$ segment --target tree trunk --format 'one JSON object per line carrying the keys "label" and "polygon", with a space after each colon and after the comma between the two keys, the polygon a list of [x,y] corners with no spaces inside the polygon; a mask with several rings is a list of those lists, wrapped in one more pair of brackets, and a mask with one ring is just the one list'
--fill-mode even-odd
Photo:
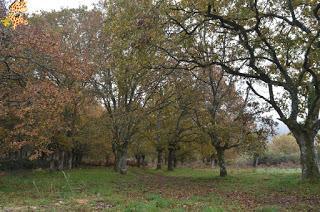
{"label": "tree trunk", "polygon": [[53,171],[62,170],[64,167],[64,152],[62,152],[58,150],[56,152],[51,155],[50,160],[50,170]]}
{"label": "tree trunk", "polygon": [[116,150],[113,150],[114,158],[114,162],[113,167],[115,172],[117,172],[117,163],[118,159],[117,152]]}
{"label": "tree trunk", "polygon": [[163,149],[160,145],[161,145],[160,142],[161,142],[159,130],[161,129],[160,112],[160,111],[159,109],[157,116],[157,128],[158,132],[156,137],[157,145],[158,145],[157,148],[157,168],[155,169],[160,170],[162,167],[162,161],[163,163],[162,159]]}
{"label": "tree trunk", "polygon": [[215,164],[216,164],[214,159],[212,159],[211,162],[211,167],[212,169],[215,168]]}
{"label": "tree trunk", "polygon": [[52,171],[55,171],[56,170],[55,159],[55,154],[54,154],[50,156],[50,165],[49,169]]}
{"label": "tree trunk", "polygon": [[108,167],[113,163],[111,162],[110,161],[110,155],[108,155],[110,154],[106,155],[105,159],[106,157],[105,162],[105,166]]}
{"label": "tree trunk", "polygon": [[66,152],[63,151],[59,152],[59,158],[58,162],[59,166],[58,164],[58,170],[63,170],[64,168],[65,157],[65,153]]}
{"label": "tree trunk", "polygon": [[141,163],[144,168],[146,165],[145,156],[143,153],[141,156]]}
{"label": "tree trunk", "polygon": [[259,163],[259,155],[258,154],[254,154],[253,159],[253,165],[252,163],[253,167],[257,167]]}
{"label": "tree trunk", "polygon": [[72,166],[75,167],[79,167],[81,164],[83,155],[82,152],[81,152],[78,150],[73,150],[72,153]]}
{"label": "tree trunk", "polygon": [[68,165],[68,169],[72,169],[73,167],[72,161],[73,155],[72,157],[72,152],[69,152],[68,155],[68,162],[67,160]]}
{"label": "tree trunk", "polygon": [[177,158],[175,154],[174,153],[173,165],[174,163],[174,168],[177,168]]}
{"label": "tree trunk", "polygon": [[115,160],[115,171],[121,174],[126,174],[127,172],[127,150],[125,149],[119,149],[118,151],[117,149]]}
{"label": "tree trunk", "polygon": [[302,178],[308,180],[319,180],[320,178],[320,174],[319,161],[317,151],[315,144],[315,134],[313,137],[312,132],[313,131],[307,132],[296,132],[292,131],[295,137],[300,148],[300,159],[302,170]]}
{"label": "tree trunk", "polygon": [[161,165],[162,167],[162,156],[163,150],[162,149],[158,149],[157,153],[158,151],[157,168],[158,170],[162,168]]}
{"label": "tree trunk", "polygon": [[175,150],[173,148],[169,148],[168,151],[168,171],[172,171],[174,170],[174,166]]}
{"label": "tree trunk", "polygon": [[140,168],[141,166],[141,156],[142,155],[138,154],[134,157],[136,157],[137,167]]}
{"label": "tree trunk", "polygon": [[225,162],[224,154],[224,150],[220,148],[216,148],[218,160],[218,164],[220,168],[220,177],[225,177],[227,176],[227,172]]}
{"label": "tree trunk", "polygon": [[183,166],[185,161],[185,159],[183,155],[180,159],[181,166]]}
{"label": "tree trunk", "polygon": [[214,155],[213,153],[210,157],[211,161],[211,168],[215,168],[215,164],[217,164],[215,153]]}

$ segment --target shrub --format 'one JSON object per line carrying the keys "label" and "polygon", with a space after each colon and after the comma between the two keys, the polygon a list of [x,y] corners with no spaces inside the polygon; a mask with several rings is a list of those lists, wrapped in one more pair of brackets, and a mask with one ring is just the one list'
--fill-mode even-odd
{"label": "shrub", "polygon": [[284,163],[288,163],[299,164],[300,162],[300,157],[298,153],[286,154],[280,153],[280,154],[272,152],[268,152],[261,156],[259,160],[259,165],[279,165]]}
{"label": "shrub", "polygon": [[6,160],[0,161],[0,171],[14,170],[27,169],[33,169],[41,167],[48,167],[48,161],[42,160],[34,160],[34,161],[26,159],[22,159],[18,160]]}

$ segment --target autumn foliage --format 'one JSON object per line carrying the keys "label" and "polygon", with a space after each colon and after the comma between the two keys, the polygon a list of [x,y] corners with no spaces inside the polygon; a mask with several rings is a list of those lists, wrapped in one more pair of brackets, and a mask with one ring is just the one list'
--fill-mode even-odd
{"label": "autumn foliage", "polygon": [[[245,158],[255,165],[259,165],[259,160],[273,148],[281,148],[285,142],[275,142],[272,146],[267,143],[275,133],[275,118],[268,113],[274,109],[289,128],[298,142],[305,177],[316,178],[318,174],[315,138],[319,123],[318,117],[319,99],[317,79],[316,41],[320,33],[314,33],[316,29],[308,24],[302,26],[295,16],[291,22],[272,6],[245,2],[245,9],[239,0],[234,4],[211,1],[141,1],[135,0],[103,1],[92,9],[83,8],[46,12],[30,15],[26,25],[24,1],[20,0],[8,7],[1,0],[0,51],[0,159],[4,161],[16,161],[41,162],[39,166],[54,169],[74,168],[82,163],[113,165],[116,172],[127,174],[128,165],[144,166],[156,164],[158,170],[165,164],[171,172],[179,165],[188,165],[199,162],[220,168],[220,176],[225,177],[230,160]],[[267,26],[268,17],[271,24],[280,24],[273,19],[279,19],[287,30],[293,28],[299,31],[288,30],[289,37],[303,43],[301,31],[308,33],[311,44],[303,66],[298,56],[290,57],[300,51],[295,44],[286,43],[268,28],[261,32],[259,27]],[[295,14],[295,10],[304,9],[299,5],[285,5],[276,1],[289,14]],[[311,1],[305,8],[311,8],[311,4],[315,6],[311,16],[315,18],[312,23],[319,19],[320,6]],[[299,74],[291,70],[300,66],[307,71]],[[268,90],[269,96],[261,95],[256,87]],[[283,87],[282,93],[274,93],[277,87]],[[298,121],[298,117],[306,120],[305,126]],[[274,42],[279,46],[279,51],[270,44]],[[308,10],[303,21],[309,20]],[[263,8],[270,10],[267,14],[262,13]],[[241,14],[236,13],[237,7],[241,7]],[[248,14],[252,19],[246,19],[244,14]],[[308,80],[309,75],[314,80]],[[287,57],[287,62],[282,59]]]}

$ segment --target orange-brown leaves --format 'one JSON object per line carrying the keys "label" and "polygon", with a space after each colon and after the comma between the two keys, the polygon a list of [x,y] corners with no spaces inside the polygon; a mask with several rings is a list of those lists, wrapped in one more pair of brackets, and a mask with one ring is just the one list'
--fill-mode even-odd
{"label": "orange-brown leaves", "polygon": [[11,132],[9,139],[12,144],[12,148],[20,149],[23,146],[28,144],[34,146],[36,150],[39,154],[39,150],[44,151],[50,143],[53,136],[61,131],[65,130],[66,126],[64,124],[62,115],[65,105],[69,103],[71,94],[65,89],[61,89],[49,81],[30,81],[18,96],[17,94],[15,101],[21,104],[14,110],[14,114],[20,121]]}
{"label": "orange-brown leaves", "polygon": [[27,4],[25,0],[14,0],[16,1],[12,3],[9,8],[11,13],[23,13],[27,11]]}
{"label": "orange-brown leaves", "polygon": [[60,134],[65,134],[69,129],[70,123],[65,121],[63,113],[68,105],[72,105],[83,95],[79,89],[81,82],[90,76],[89,69],[85,58],[79,58],[72,49],[62,45],[63,40],[62,35],[58,32],[49,33],[39,26],[29,25],[28,26],[20,27],[13,31],[8,45],[1,45],[0,54],[4,61],[0,63],[0,118],[7,116],[14,117],[17,121],[12,128],[8,129],[10,133],[5,137],[5,142],[10,149],[19,149],[26,145],[31,146],[34,154],[30,157],[37,158],[42,154],[46,154],[50,153],[50,144],[55,142],[54,137]]}
{"label": "orange-brown leaves", "polygon": [[16,0],[10,5],[9,9],[9,13],[6,18],[5,18],[1,21],[2,23],[5,27],[9,27],[11,24],[12,26],[15,30],[17,26],[22,25],[27,25],[28,23],[24,13],[27,11],[26,1],[24,0]]}

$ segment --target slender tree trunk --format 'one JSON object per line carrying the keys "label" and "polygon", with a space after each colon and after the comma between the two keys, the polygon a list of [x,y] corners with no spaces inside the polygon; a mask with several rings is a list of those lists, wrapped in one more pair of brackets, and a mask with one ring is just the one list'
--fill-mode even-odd
{"label": "slender tree trunk", "polygon": [[141,165],[141,156],[142,155],[138,154],[134,157],[136,157],[137,167],[139,167],[140,169]]}
{"label": "slender tree trunk", "polygon": [[144,168],[146,165],[145,159],[145,155],[143,153],[141,156],[141,163]]}
{"label": "slender tree trunk", "polygon": [[73,166],[74,167],[78,167],[77,162],[77,153],[75,152],[74,151],[72,160]]}
{"label": "slender tree trunk", "polygon": [[113,167],[114,165],[114,171],[117,172],[117,164],[118,158],[117,151],[113,151],[114,157],[114,162]]}
{"label": "slender tree trunk", "polygon": [[50,162],[50,169],[51,171],[55,171],[63,169],[63,163],[62,156],[61,152],[57,150],[54,154],[51,155]]}
{"label": "slender tree trunk", "polygon": [[82,159],[82,153],[78,151],[75,151],[73,154],[73,166],[75,167],[79,167],[81,165]]}
{"label": "slender tree trunk", "polygon": [[258,154],[254,154],[253,157],[253,165],[252,163],[253,167],[257,167],[259,163],[259,155]]}
{"label": "slender tree trunk", "polygon": [[177,168],[177,161],[178,163],[177,158],[175,153],[174,156],[173,162],[174,168]]}
{"label": "slender tree trunk", "polygon": [[174,164],[175,152],[174,148],[169,148],[168,151],[168,171],[173,171],[174,169]]}
{"label": "slender tree trunk", "polygon": [[59,159],[58,164],[59,162],[58,169],[59,170],[63,170],[64,168],[65,154],[65,153],[66,152],[63,151],[59,152]]}
{"label": "slender tree trunk", "polygon": [[117,172],[117,163],[118,159],[117,152],[117,148],[115,143],[113,140],[112,145],[112,151],[114,156],[114,160],[113,167],[115,172]]}
{"label": "slender tree trunk", "polygon": [[227,176],[227,172],[225,162],[224,153],[224,149],[218,148],[216,148],[218,160],[218,164],[220,168],[220,177],[225,177]]}
{"label": "slender tree trunk", "polygon": [[214,159],[212,159],[211,164],[211,168],[215,168],[215,164],[216,164]]}
{"label": "slender tree trunk", "polygon": [[215,153],[214,155],[213,153],[210,157],[211,161],[211,165],[210,163],[212,169],[213,167],[214,169],[216,162]]}
{"label": "slender tree trunk", "polygon": [[162,160],[163,152],[163,150],[159,148],[157,151],[157,168],[155,169],[159,170],[162,169],[162,164],[163,160],[162,162],[163,158]]}
{"label": "slender tree trunk", "polygon": [[68,165],[68,169],[72,169],[73,168],[73,164],[72,161],[73,157],[72,152],[69,152],[68,155],[68,162],[67,160]]}
{"label": "slender tree trunk", "polygon": [[50,156],[50,170],[52,171],[56,170],[55,161],[55,154],[54,154]]}
{"label": "slender tree trunk", "polygon": [[23,156],[23,148],[19,150],[19,160],[23,160],[24,159]]}
{"label": "slender tree trunk", "polygon": [[162,169],[162,165],[163,159],[162,160],[163,154],[163,148],[161,147],[161,143],[160,132],[159,132],[161,128],[160,111],[160,109],[157,115],[157,130],[158,130],[156,138],[157,144],[158,145],[157,148],[157,168],[155,169],[159,170]]}
{"label": "slender tree trunk", "polygon": [[312,132],[313,131],[307,132],[309,131],[303,132],[296,132],[292,131],[295,137],[300,148],[300,159],[302,170],[302,178],[308,180],[319,180],[320,178],[320,173],[319,160],[316,147],[315,144],[315,134],[313,137]]}

